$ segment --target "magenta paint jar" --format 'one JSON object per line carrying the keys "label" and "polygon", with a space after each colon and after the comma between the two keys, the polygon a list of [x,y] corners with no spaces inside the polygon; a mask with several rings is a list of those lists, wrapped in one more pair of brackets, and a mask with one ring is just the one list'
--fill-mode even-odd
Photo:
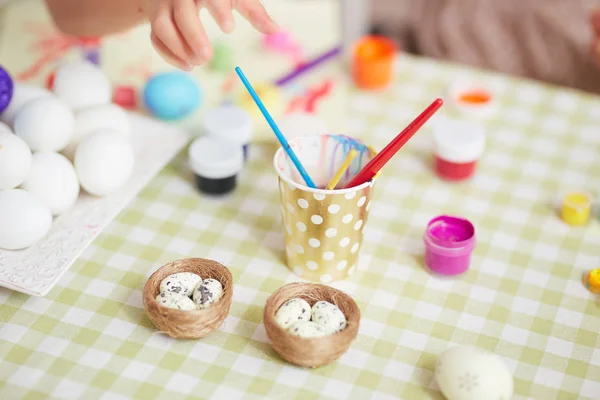
{"label": "magenta paint jar", "polygon": [[425,265],[433,272],[442,275],[452,276],[464,273],[469,267],[472,253],[475,247],[475,228],[471,222],[462,218],[451,216],[442,215],[435,218],[429,222],[424,236],[425,248]]}

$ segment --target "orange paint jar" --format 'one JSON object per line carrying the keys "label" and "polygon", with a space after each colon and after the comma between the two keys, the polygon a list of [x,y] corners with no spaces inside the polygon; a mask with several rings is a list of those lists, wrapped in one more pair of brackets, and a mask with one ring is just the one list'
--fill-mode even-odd
{"label": "orange paint jar", "polygon": [[362,89],[371,90],[376,90],[385,88],[390,84],[393,78],[393,68],[396,55],[398,51],[395,43],[391,40],[382,36],[366,36],[357,42],[354,47],[352,62],[352,74],[353,80],[356,86]]}

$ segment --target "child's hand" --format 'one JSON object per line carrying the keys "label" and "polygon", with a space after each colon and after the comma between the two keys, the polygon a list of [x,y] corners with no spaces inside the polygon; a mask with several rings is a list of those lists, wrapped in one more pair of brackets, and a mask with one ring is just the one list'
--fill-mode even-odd
{"label": "child's hand", "polygon": [[593,30],[594,37],[592,47],[592,53],[598,65],[600,66],[600,9],[598,9],[592,13],[591,21]]}
{"label": "child's hand", "polygon": [[233,9],[237,11],[252,24],[254,28],[265,34],[275,33],[279,28],[269,16],[259,0],[146,0],[151,3],[147,10],[151,24],[151,40],[154,47],[165,60],[174,66],[184,70],[191,71],[194,66],[200,65],[211,58],[213,53],[212,46],[199,17],[199,11],[200,7],[206,7],[223,32],[228,33],[234,29]]}

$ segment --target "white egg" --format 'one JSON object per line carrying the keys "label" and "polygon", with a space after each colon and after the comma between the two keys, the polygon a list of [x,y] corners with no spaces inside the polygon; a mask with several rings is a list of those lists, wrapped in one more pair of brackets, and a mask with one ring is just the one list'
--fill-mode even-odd
{"label": "white egg", "polygon": [[500,358],[484,350],[470,346],[458,346],[446,350],[438,359],[435,371],[435,378],[441,391],[448,400],[480,400],[484,399],[509,400],[513,397],[513,378],[507,367]]}
{"label": "white egg", "polygon": [[52,152],[40,152],[33,155],[30,173],[22,184],[22,188],[30,193],[49,207],[53,215],[58,215],[70,209],[75,203],[79,195],[80,189],[79,182],[74,167],[68,159],[60,154]]}
{"label": "white egg", "polygon": [[5,123],[0,121],[0,132],[7,132],[13,134],[13,132],[10,126]]}
{"label": "white egg", "polygon": [[177,293],[186,296],[191,296],[197,286],[201,283],[202,279],[199,275],[193,273],[187,272],[183,272],[181,273],[177,273],[170,275],[161,281],[160,288],[160,292],[168,292],[166,291]]}
{"label": "white egg", "polygon": [[52,215],[48,207],[28,192],[20,189],[0,191],[0,248],[7,250],[17,250],[29,247],[43,238],[48,232],[52,223]]}
{"label": "white egg", "polygon": [[347,321],[342,311],[335,305],[326,301],[319,301],[313,305],[311,321],[318,323],[324,327],[328,334],[336,333],[343,330],[346,326]]}
{"label": "white egg", "polygon": [[168,292],[162,292],[156,296],[156,301],[161,305],[168,308],[176,309],[184,311],[188,311],[195,310],[196,306],[194,302],[188,297],[177,293],[166,291]]}
{"label": "white egg", "polygon": [[74,117],[73,113],[65,103],[54,97],[44,97],[32,101],[23,106],[17,114],[14,124],[14,128],[15,134],[22,138],[28,145],[32,151],[59,151],[66,147],[70,140],[73,134],[74,122]]}
{"label": "white egg", "polygon": [[77,148],[74,164],[81,185],[88,193],[98,196],[105,196],[113,193],[125,185],[132,173],[134,164],[134,150],[129,140],[119,133],[112,130],[104,129],[88,135]]}
{"label": "white egg", "polygon": [[298,336],[304,338],[314,338],[327,336],[328,334],[325,328],[321,325],[317,323],[310,321],[299,321],[290,326],[288,331],[291,335]]}
{"label": "white egg", "polygon": [[59,66],[56,71],[54,82],[54,93],[64,101],[74,110],[78,110],[101,105],[110,104],[112,95],[110,82],[101,69],[97,66],[85,60],[77,60],[68,62]]}
{"label": "white egg", "polygon": [[309,321],[311,317],[311,307],[309,303],[303,299],[299,298],[293,298],[286,301],[277,311],[275,315],[275,320],[282,328],[287,329],[292,325],[299,321]]}
{"label": "white egg", "polygon": [[222,297],[223,293],[223,288],[221,283],[215,279],[209,278],[203,280],[196,288],[193,293],[193,299],[199,309],[203,309],[209,307],[216,302]]}
{"label": "white egg", "polygon": [[29,102],[36,99],[44,97],[51,97],[52,93],[43,87],[20,83],[15,83],[13,90],[13,95],[9,105],[0,116],[0,120],[4,122],[11,127],[13,127],[15,118],[20,109]]}
{"label": "white egg", "polygon": [[79,111],[75,114],[75,119],[74,134],[68,146],[63,151],[64,155],[73,161],[77,147],[86,136],[100,129],[110,129],[120,133],[129,139],[131,130],[127,112],[117,105],[113,104],[104,105],[87,108]]}
{"label": "white egg", "polygon": [[28,175],[31,166],[32,156],[30,149],[22,139],[12,133],[8,130],[0,130],[0,190],[12,189],[20,185]]}

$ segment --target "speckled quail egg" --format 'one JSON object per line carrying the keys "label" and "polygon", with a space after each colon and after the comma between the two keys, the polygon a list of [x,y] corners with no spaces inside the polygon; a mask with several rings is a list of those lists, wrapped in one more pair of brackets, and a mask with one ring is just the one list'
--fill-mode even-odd
{"label": "speckled quail egg", "polygon": [[290,326],[288,332],[292,335],[304,338],[314,338],[327,336],[328,334],[323,325],[310,321],[298,321]]}
{"label": "speckled quail egg", "polygon": [[337,333],[345,328],[347,322],[345,316],[341,310],[335,305],[326,301],[319,301],[313,305],[311,320],[323,326],[327,333],[330,334]]}
{"label": "speckled quail egg", "polygon": [[199,309],[203,309],[209,307],[216,302],[222,297],[223,293],[223,288],[221,283],[215,279],[209,278],[203,280],[196,288],[193,293],[193,299]]}
{"label": "speckled quail egg", "polygon": [[53,215],[58,215],[68,210],[74,205],[78,198],[80,190],[79,182],[74,168],[70,161],[62,155],[54,152],[38,152],[33,155],[30,172],[21,187],[30,193],[49,207]]}
{"label": "speckled quail egg", "polygon": [[500,358],[484,350],[471,346],[458,346],[446,350],[438,359],[435,371],[435,378],[441,391],[448,400],[480,400],[484,399],[509,400],[513,397],[513,378],[507,367]]}
{"label": "speckled quail egg", "polygon": [[181,272],[170,275],[161,281],[160,288],[160,292],[171,292],[180,294],[188,297],[192,295],[195,289],[200,283],[202,279],[199,275],[189,272]]}
{"label": "speckled quail egg", "polygon": [[31,167],[32,158],[32,154],[28,146],[22,139],[15,135],[9,130],[2,129],[0,132],[0,190],[12,189],[20,185],[28,175]]}
{"label": "speckled quail egg", "polygon": [[134,150],[129,140],[119,133],[109,129],[102,129],[87,136],[78,147],[74,159],[75,168],[81,185],[88,193],[98,196],[110,195],[124,186],[130,178],[134,165]]}
{"label": "speckled quail egg", "polygon": [[156,296],[156,301],[161,305],[168,308],[176,309],[184,311],[188,311],[195,310],[196,306],[192,300],[188,297],[177,293],[166,291],[167,292],[162,292]]}
{"label": "speckled quail egg", "polygon": [[102,70],[97,66],[86,60],[78,60],[64,63],[57,68],[54,81],[54,93],[76,111],[87,108],[111,103],[111,99],[112,95],[110,82]]}
{"label": "speckled quail egg", "polygon": [[285,302],[277,311],[275,315],[275,320],[282,328],[287,329],[292,325],[299,321],[310,321],[311,315],[311,308],[309,303],[303,299],[299,298],[294,298]]}
{"label": "speckled quail egg", "polygon": [[13,189],[9,190],[0,191],[0,248],[7,250],[20,250],[31,246],[43,238],[47,234],[51,227],[52,221],[52,215],[48,207],[29,193],[21,189]]}
{"label": "speckled quail egg", "polygon": [[52,93],[43,87],[20,83],[14,83],[13,96],[9,105],[0,116],[0,120],[6,123],[8,126],[13,127],[15,119],[17,114],[23,106],[33,100],[44,97],[51,97]]}
{"label": "speckled quail egg", "polygon": [[59,151],[66,147],[70,140],[73,134],[74,122],[74,116],[72,110],[62,101],[54,97],[42,97],[29,102],[20,109],[16,116],[14,124],[14,132],[25,141],[32,151]]}

